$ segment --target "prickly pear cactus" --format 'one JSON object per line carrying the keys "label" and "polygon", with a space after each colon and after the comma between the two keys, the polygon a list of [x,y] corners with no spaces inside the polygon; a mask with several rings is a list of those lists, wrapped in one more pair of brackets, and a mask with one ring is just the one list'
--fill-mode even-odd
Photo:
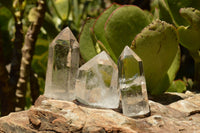
{"label": "prickly pear cactus", "polygon": [[188,49],[190,50],[188,51],[196,51],[200,49],[200,11],[193,8],[182,8],[180,11],[181,15],[189,22],[190,26],[182,26],[178,27],[178,30],[181,44]]}
{"label": "prickly pear cactus", "polygon": [[104,27],[106,38],[113,51],[117,57],[117,59],[126,45],[130,45],[132,41],[138,33],[140,33],[142,29],[152,22],[144,11],[139,8],[135,6],[130,5],[126,5],[118,8],[110,15]]}
{"label": "prickly pear cactus", "polygon": [[155,16],[161,20],[162,20],[175,25],[176,26],[185,25],[183,26],[187,25],[187,23],[183,17],[181,16],[180,12],[179,12],[181,8],[188,7],[193,7],[197,9],[200,9],[200,4],[199,0],[153,0],[151,4],[151,10],[152,10],[154,14],[158,14]]}
{"label": "prickly pear cactus", "polygon": [[116,58],[117,59],[124,48],[127,45],[131,46],[133,41],[133,50],[140,56],[144,63],[144,68],[147,84],[148,91],[153,94],[159,94],[165,91],[169,86],[172,81],[175,77],[175,74],[179,67],[180,59],[180,51],[178,54],[178,41],[177,34],[175,28],[171,25],[159,20],[157,20],[152,23],[154,17],[149,13],[142,10],[136,6],[127,6],[129,5],[121,6],[115,4],[106,10],[97,18],[95,22],[90,20],[86,24],[80,37],[80,50],[83,57],[87,62],[92,56],[98,53],[98,49],[104,50],[112,57],[115,62],[117,62]]}
{"label": "prickly pear cactus", "polygon": [[200,89],[200,11],[196,9],[192,8],[181,8],[180,12],[183,17],[188,21],[190,25],[188,26],[180,26],[178,27],[178,31],[180,39],[180,41],[181,45],[188,49],[190,53],[194,60],[195,64],[194,84],[194,88]]}
{"label": "prickly pear cactus", "polygon": [[145,77],[146,75],[147,86],[149,90],[153,94],[158,94],[165,91],[167,88],[167,86],[164,86],[160,85],[161,82],[167,72],[173,61],[177,52],[178,48],[178,40],[176,30],[173,26],[163,21],[157,20],[156,20],[142,30],[142,32],[138,34],[136,38],[134,40],[132,45],[132,49],[138,54],[143,61],[144,67]]}
{"label": "prickly pear cactus", "polygon": [[180,40],[180,44],[186,48],[187,48],[193,58],[195,63],[194,82],[193,88],[195,88],[199,89],[200,87],[200,42],[200,38],[199,40],[200,34],[200,4],[199,0],[153,0],[151,4],[152,11],[155,15],[157,19],[158,18],[165,21],[175,25],[178,29],[179,36]]}
{"label": "prickly pear cactus", "polygon": [[80,45],[80,51],[83,58],[87,61],[93,57],[97,54],[95,47],[95,44],[91,35],[92,33],[91,28],[94,23],[95,20],[93,19],[89,19],[85,24],[82,30],[81,35],[79,39]]}
{"label": "prickly pear cactus", "polygon": [[[93,30],[96,37],[96,41],[97,39],[99,43],[100,43],[101,48],[109,53],[112,58],[113,58],[116,62],[118,57],[116,57],[108,42],[106,38],[104,27],[107,20],[113,11],[119,7],[120,7],[120,5],[114,4],[110,7],[111,8],[106,9],[98,18],[95,22],[93,26]],[[101,46],[102,43],[103,46]]]}

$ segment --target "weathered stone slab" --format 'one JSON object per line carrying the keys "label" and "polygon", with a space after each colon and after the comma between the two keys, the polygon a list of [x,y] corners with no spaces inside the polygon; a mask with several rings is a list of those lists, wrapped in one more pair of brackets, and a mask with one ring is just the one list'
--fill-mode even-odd
{"label": "weathered stone slab", "polygon": [[27,116],[28,111],[20,111],[22,112],[12,113],[7,116],[1,118],[0,121],[0,133],[35,133],[38,131],[36,130],[35,130],[30,127],[29,126],[29,118]]}
{"label": "weathered stone slab", "polygon": [[180,100],[180,101],[173,103],[169,105],[170,107],[183,112],[188,113],[188,115],[190,115],[196,112],[200,112],[200,106],[197,105],[193,103],[186,100]]}
{"label": "weathered stone slab", "polygon": [[[159,104],[161,103],[149,100],[149,104],[151,109],[151,115],[148,117],[140,119],[134,119],[127,117],[120,113],[110,109],[99,109],[91,108],[75,104],[76,103],[64,101],[49,99],[43,96],[39,97],[34,106],[30,109],[26,111],[13,113],[0,119],[0,132],[7,133],[24,133],[22,132],[29,133],[56,133],[81,132],[85,133],[92,132],[90,133],[107,132],[112,132],[135,133],[135,132],[142,133],[153,133],[157,132],[168,133],[170,132],[175,133],[196,133],[200,132],[200,113],[198,112],[193,113],[182,110],[177,107],[170,107],[170,104],[179,104],[182,100],[184,101],[191,102],[188,100],[192,99],[193,103],[199,107],[200,107],[196,100],[200,100],[198,98],[194,99],[198,94],[195,94],[173,102],[167,105]],[[170,95],[169,95],[166,98],[171,96]],[[187,114],[190,113],[190,115]]]}

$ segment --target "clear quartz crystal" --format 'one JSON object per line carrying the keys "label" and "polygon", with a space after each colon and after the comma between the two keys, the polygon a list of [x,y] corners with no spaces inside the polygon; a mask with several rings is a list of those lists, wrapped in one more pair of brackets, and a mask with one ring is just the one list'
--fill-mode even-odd
{"label": "clear quartz crystal", "polygon": [[123,114],[130,117],[138,117],[147,115],[150,111],[148,101],[146,86],[145,78],[143,73],[143,69],[142,60],[127,46],[126,46],[120,56],[118,61],[119,79],[119,88],[121,95],[122,104]]}
{"label": "clear quartz crystal", "polygon": [[105,108],[116,108],[119,106],[119,102],[118,81],[118,71],[117,66],[107,54],[104,51],[94,57],[85,64],[79,68],[78,75],[76,82],[76,89],[77,99],[84,104],[96,107]]}
{"label": "clear quartz crystal", "polygon": [[60,100],[66,100],[71,101],[75,99],[75,78],[76,78],[79,65],[79,45],[76,39],[70,29],[67,27],[60,32],[52,42],[49,47],[49,53],[47,70],[46,74],[45,91],[44,95],[48,97]]}

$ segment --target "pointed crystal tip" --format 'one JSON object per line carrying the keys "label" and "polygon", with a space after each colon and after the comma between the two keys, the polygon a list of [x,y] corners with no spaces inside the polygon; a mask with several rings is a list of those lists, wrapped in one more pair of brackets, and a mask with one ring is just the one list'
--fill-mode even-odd
{"label": "pointed crystal tip", "polygon": [[79,65],[79,56],[80,58],[79,51],[79,45],[75,37],[69,28],[70,27],[67,27],[60,32],[52,42],[49,47],[49,53],[47,70],[46,75],[45,87],[45,91],[44,95],[48,97],[57,99],[62,100],[66,100],[71,101],[75,99],[75,91],[74,93],[75,80]]}
{"label": "pointed crystal tip", "polygon": [[[127,46],[126,46],[122,52],[119,58],[118,63],[119,74],[119,78],[124,78],[129,79],[127,78],[132,78],[134,77],[132,76],[137,74],[139,77],[139,75],[143,75],[143,66],[141,58],[132,50]],[[123,77],[120,77],[121,76]]]}
{"label": "pointed crystal tip", "polygon": [[141,61],[142,61],[140,57],[131,49],[130,48],[129,46],[125,46],[124,50],[123,51],[120,56],[120,58],[125,58],[125,56],[129,56],[132,55],[138,62]]}
{"label": "pointed crystal tip", "polygon": [[105,108],[117,108],[119,105],[119,94],[117,89],[118,81],[117,83],[118,77],[118,70],[116,65],[112,60],[107,53],[103,51],[103,52],[94,57],[89,61],[79,68],[78,77],[76,81],[76,87],[77,99],[84,104],[96,107]]}
{"label": "pointed crystal tip", "polygon": [[134,117],[145,115],[149,113],[150,112],[149,108],[148,101],[146,86],[145,78],[143,72],[143,70],[142,61],[138,55],[127,46],[126,46],[123,51],[119,58],[118,62],[119,78],[119,89],[121,93],[122,101],[123,114],[127,116]]}

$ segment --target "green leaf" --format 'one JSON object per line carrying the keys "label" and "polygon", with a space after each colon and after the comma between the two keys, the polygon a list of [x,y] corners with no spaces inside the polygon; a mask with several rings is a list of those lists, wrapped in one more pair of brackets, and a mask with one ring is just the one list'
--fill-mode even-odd
{"label": "green leaf", "polygon": [[47,31],[47,35],[52,39],[54,39],[59,32],[59,29],[54,25],[56,25],[52,19],[54,19],[47,13],[46,12],[43,24],[44,29]]}
{"label": "green leaf", "polygon": [[151,8],[154,8],[151,10],[154,10],[154,13],[157,17],[158,18],[161,20],[165,21],[169,23],[173,24],[173,19],[170,13],[171,13],[169,8],[166,2],[164,1],[166,0],[154,0],[151,4]]}
{"label": "green leaf", "polygon": [[179,47],[176,55],[172,63],[172,64],[169,69],[167,73],[170,81],[170,85],[175,78],[176,76],[176,74],[178,71],[180,67],[181,59],[181,52],[180,47]]}
{"label": "green leaf", "polygon": [[181,93],[185,92],[187,88],[185,82],[184,82],[181,80],[175,80],[177,81],[173,81],[171,85],[167,91],[170,92],[177,92]]}
{"label": "green leaf", "polygon": [[126,5],[118,8],[110,15],[105,25],[105,33],[107,41],[115,54],[116,57],[119,57],[120,54],[126,45],[130,46],[130,45],[132,41],[138,33],[140,33],[142,29],[150,23],[149,17],[147,17],[145,12],[139,8],[135,6]]}
{"label": "green leaf", "polygon": [[187,22],[181,17],[180,12],[179,13],[180,8],[188,7],[192,7],[198,9],[200,9],[200,4],[199,0],[165,0],[170,10],[170,12],[173,18],[178,25],[187,25]]}
{"label": "green leaf", "polygon": [[120,5],[114,4],[111,6],[102,13],[95,22],[94,25],[93,30],[95,34],[97,40],[99,40],[105,48],[104,50],[107,51],[114,61],[118,61],[117,60],[118,57],[115,56],[111,48],[106,39],[105,35],[104,26],[107,20],[110,15],[115,9],[119,7],[119,6]]}
{"label": "green leaf", "polygon": [[160,83],[158,83],[156,90],[155,88],[152,94],[154,95],[163,93],[164,92],[169,88],[176,76],[176,74],[178,71],[180,67],[181,57],[181,52],[179,47],[176,55],[170,67],[167,72],[162,79]]}
{"label": "green leaf", "polygon": [[91,27],[93,26],[95,19],[91,19],[87,20],[82,30],[79,40],[80,48],[80,52],[84,60],[87,61],[89,60],[97,54],[96,50],[95,49],[95,44],[93,40],[92,35]]}
{"label": "green leaf", "polygon": [[45,77],[46,73],[45,75],[47,63],[48,53],[48,49],[49,45],[47,44],[51,43],[47,40],[42,38],[38,38],[36,44],[35,49],[35,53],[33,57],[32,63],[32,67],[37,74],[41,77]]}
{"label": "green leaf", "polygon": [[190,26],[185,27],[183,26],[178,27],[178,31],[180,39],[181,44],[185,47],[190,51],[198,51],[200,48],[200,11],[193,8],[182,8],[180,11],[181,15],[190,23]]}
{"label": "green leaf", "polygon": [[60,18],[61,19],[64,21],[68,19],[69,14],[70,10],[70,4],[71,6],[70,0],[52,0],[52,2],[54,6],[57,13],[57,14]]}
{"label": "green leaf", "polygon": [[152,13],[146,10],[144,10],[144,13],[147,15],[145,16],[149,18],[146,19],[150,20],[151,23],[154,19],[154,17]]}
{"label": "green leaf", "polygon": [[163,79],[165,75],[170,67],[176,55],[178,48],[178,39],[176,29],[171,25],[163,21],[157,20],[155,21],[154,21],[148,26],[143,29],[141,33],[137,35],[137,36],[133,42],[133,46],[132,47],[134,51],[138,54],[143,61],[144,70],[147,84],[148,91],[155,95],[159,93],[164,92],[168,87],[163,86],[163,88],[158,87],[160,83]]}
{"label": "green leaf", "polygon": [[186,21],[181,17],[180,13],[180,9],[186,7],[192,7],[198,9],[200,9],[200,4],[199,0],[154,0],[151,4],[151,6],[152,10],[160,12],[159,13],[159,19],[175,25],[177,26],[182,25],[187,25],[187,21]]}
{"label": "green leaf", "polygon": [[79,8],[79,1],[77,0],[73,0],[72,5],[73,3],[73,10],[72,15],[73,13],[73,19],[76,26],[77,27],[79,27],[81,15],[80,15],[82,12],[81,8]]}

